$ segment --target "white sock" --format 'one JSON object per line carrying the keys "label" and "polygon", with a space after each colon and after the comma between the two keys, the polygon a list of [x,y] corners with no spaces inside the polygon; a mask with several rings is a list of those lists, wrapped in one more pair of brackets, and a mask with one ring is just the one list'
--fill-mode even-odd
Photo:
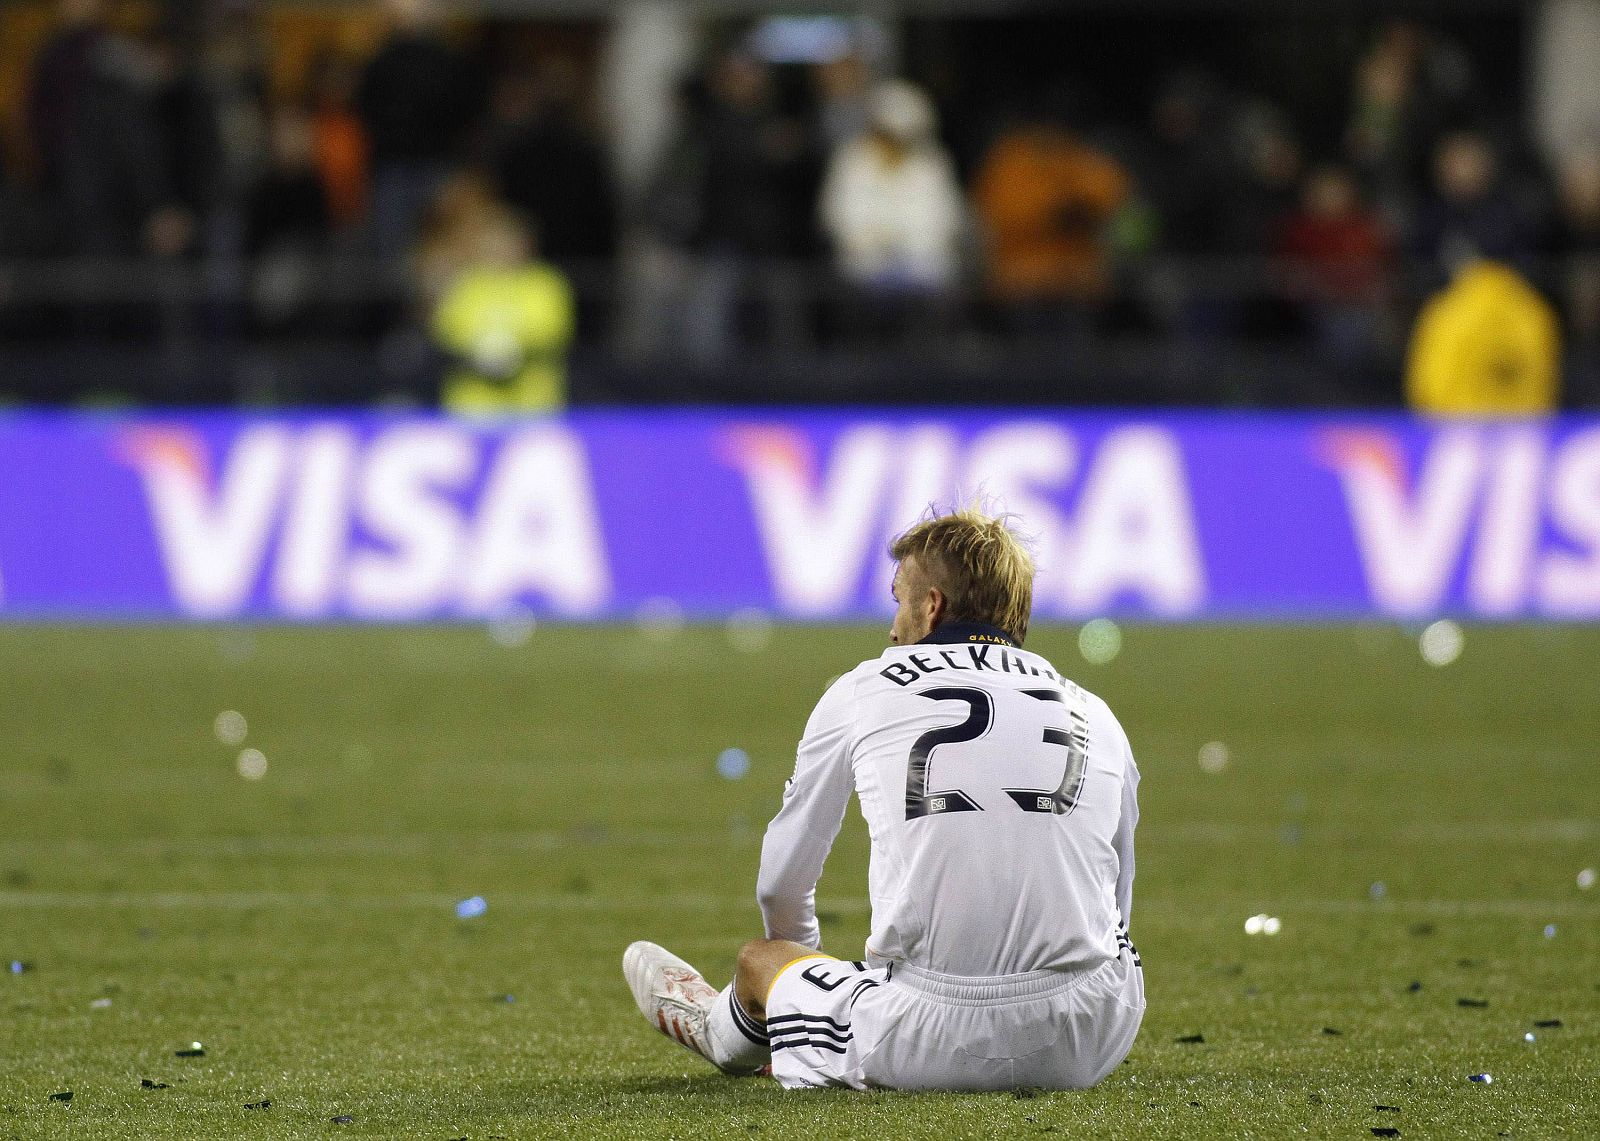
{"label": "white sock", "polygon": [[719,993],[708,1017],[709,1039],[714,1063],[725,1072],[736,1074],[752,1073],[770,1061],[771,1057],[766,1025],[747,1014],[737,1000],[734,985],[730,984]]}

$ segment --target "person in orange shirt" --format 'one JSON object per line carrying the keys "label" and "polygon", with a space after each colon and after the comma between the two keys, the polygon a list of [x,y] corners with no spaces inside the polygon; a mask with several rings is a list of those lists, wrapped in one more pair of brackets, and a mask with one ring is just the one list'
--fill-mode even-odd
{"label": "person in orange shirt", "polygon": [[365,215],[368,191],[368,146],[364,128],[355,110],[354,99],[358,75],[352,60],[330,51],[319,55],[312,65],[308,85],[314,136],[315,161],[333,220],[342,228],[361,222]]}
{"label": "person in orange shirt", "polygon": [[1104,299],[1110,285],[1110,257],[1105,231],[1131,193],[1131,179],[1117,162],[1083,142],[1064,126],[1038,121],[1020,124],[1002,133],[985,156],[974,184],[974,203],[988,238],[988,288],[995,300],[1014,314],[1046,315],[1052,310],[1089,308]]}

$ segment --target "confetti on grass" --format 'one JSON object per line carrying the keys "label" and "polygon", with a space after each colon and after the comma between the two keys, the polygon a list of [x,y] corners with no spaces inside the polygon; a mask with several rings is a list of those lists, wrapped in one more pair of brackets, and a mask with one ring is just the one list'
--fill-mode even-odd
{"label": "confetti on grass", "polygon": [[1457,1006],[1465,1008],[1485,1008],[1489,1005],[1488,1000],[1484,999],[1462,997],[1457,999]]}
{"label": "confetti on grass", "polygon": [[74,1095],[72,1091],[62,1091],[50,1094],[50,1100],[65,1103],[72,1102]]}
{"label": "confetti on grass", "polygon": [[1533,1025],[1537,1028],[1558,1028],[1563,1026],[1562,1020],[1557,1018],[1545,1019],[1535,1021]]}
{"label": "confetti on grass", "polygon": [[721,752],[716,761],[716,768],[719,775],[728,780],[735,780],[743,777],[750,771],[751,760],[744,748],[730,747]]}
{"label": "confetti on grass", "polygon": [[1390,1126],[1375,1126],[1371,1128],[1371,1132],[1374,1136],[1381,1137],[1400,1137],[1400,1129]]}
{"label": "confetti on grass", "polygon": [[268,761],[265,755],[261,750],[254,748],[247,748],[240,752],[236,761],[236,769],[242,778],[251,781],[261,781],[265,776],[268,769]]}
{"label": "confetti on grass", "polygon": [[354,1120],[353,1116],[349,1114],[339,1114],[330,1119],[332,1123],[339,1124],[351,1124]]}
{"label": "confetti on grass", "polygon": [[233,710],[223,710],[216,715],[213,726],[214,734],[218,741],[227,746],[237,747],[243,743],[248,733],[248,724],[246,719],[240,712]]}
{"label": "confetti on grass", "polygon": [[1487,1085],[1493,1083],[1493,1078],[1491,1074],[1487,1073],[1470,1074],[1468,1079],[1470,1082]]}
{"label": "confetti on grass", "polygon": [[168,1083],[155,1081],[150,1079],[141,1079],[141,1088],[151,1090],[162,1090],[171,1088]]}
{"label": "confetti on grass", "polygon": [[1111,619],[1099,618],[1087,622],[1079,631],[1079,649],[1085,660],[1091,664],[1100,665],[1108,664],[1120,654],[1123,644],[1123,637],[1119,626]]}
{"label": "confetti on grass", "polygon": [[1230,751],[1225,743],[1218,741],[1210,741],[1200,747],[1198,754],[1198,762],[1203,771],[1214,775],[1223,771],[1231,758]]}
{"label": "confetti on grass", "polygon": [[245,1103],[244,1108],[248,1110],[264,1110],[270,1108],[272,1104],[271,1099],[263,1099],[257,1102]]}
{"label": "confetti on grass", "polygon": [[175,1051],[175,1056],[184,1058],[199,1057],[205,1057],[206,1051],[201,1042],[196,1041],[191,1043],[189,1047],[181,1049]]}
{"label": "confetti on grass", "polygon": [[1201,1033],[1177,1037],[1174,1041],[1179,1044],[1202,1044],[1206,1041]]}
{"label": "confetti on grass", "polygon": [[1374,1110],[1380,1112],[1391,1112],[1396,1113],[1400,1112],[1399,1107],[1390,1105],[1380,1104],[1374,1104]]}

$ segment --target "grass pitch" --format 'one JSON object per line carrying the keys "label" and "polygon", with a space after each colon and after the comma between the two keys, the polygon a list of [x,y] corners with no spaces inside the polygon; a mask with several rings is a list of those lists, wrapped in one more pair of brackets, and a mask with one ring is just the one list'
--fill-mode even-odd
{"label": "grass pitch", "polygon": [[[410,630],[0,628],[0,969],[0,1038],[0,1138],[553,1137],[1279,1137],[1596,1135],[1600,1120],[1600,891],[1579,888],[1579,870],[1600,864],[1600,629],[1469,628],[1462,658],[1442,669],[1424,663],[1413,634],[1375,627],[1131,628],[1110,665],[1085,664],[1073,628],[1039,629],[1029,643],[1109,701],[1127,726],[1145,777],[1133,933],[1145,959],[1150,1011],[1128,1064],[1093,1092],[1067,1095],[802,1094],[718,1076],[644,1025],[619,974],[620,951],[634,937],[659,940],[725,982],[737,944],[758,931],[752,893],[762,827],[778,800],[804,718],[829,678],[879,650],[879,628],[779,629],[764,650],[738,652],[721,629],[544,628],[504,646],[477,628]],[[853,812],[819,893],[828,948],[854,956],[866,936],[865,833]],[[715,758],[734,745],[753,759],[742,779],[719,776]],[[248,720],[243,743],[221,744],[214,723],[224,709]],[[1280,935],[1246,935],[1247,915],[1279,916]],[[261,780],[240,777],[242,748],[266,758]],[[456,901],[482,895],[487,913],[458,920]],[[1219,772],[1197,763],[1208,742],[1227,750]]]}

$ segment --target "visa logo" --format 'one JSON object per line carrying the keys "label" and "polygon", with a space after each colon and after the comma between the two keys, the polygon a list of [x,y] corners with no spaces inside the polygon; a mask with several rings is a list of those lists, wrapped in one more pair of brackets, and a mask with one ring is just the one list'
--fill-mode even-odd
{"label": "visa logo", "polygon": [[1373,601],[1382,611],[1399,616],[1422,616],[1446,607],[1457,579],[1468,611],[1486,617],[1504,617],[1533,610],[1551,617],[1591,618],[1600,613],[1600,428],[1577,432],[1553,447],[1547,431],[1537,423],[1445,427],[1434,433],[1411,471],[1396,437],[1377,429],[1338,429],[1321,435],[1322,458],[1340,477]]}
{"label": "visa logo", "polygon": [[417,421],[384,428],[368,437],[341,423],[259,424],[244,428],[214,457],[194,430],[142,423],[123,434],[120,451],[141,477],[174,597],[185,613],[203,618],[240,614],[261,590],[274,610],[300,619],[345,614],[357,617],[493,616],[531,594],[561,614],[594,613],[607,602],[611,586],[583,448],[577,437],[555,424],[533,426],[497,441],[450,422]]}
{"label": "visa logo", "polygon": [[1170,617],[1195,613],[1206,604],[1206,579],[1181,448],[1173,432],[1136,422],[1114,428],[1088,448],[1074,432],[1056,423],[1012,420],[966,438],[936,422],[901,426],[870,422],[848,427],[822,456],[805,433],[780,425],[754,424],[734,426],[723,435],[724,460],[744,475],[776,601],[783,612],[818,617],[859,609],[858,596],[889,608],[889,540],[937,504],[944,508],[973,494],[1018,517],[1020,531],[1032,537],[1039,569],[1034,602],[1040,613],[1094,614],[1122,604]]}

